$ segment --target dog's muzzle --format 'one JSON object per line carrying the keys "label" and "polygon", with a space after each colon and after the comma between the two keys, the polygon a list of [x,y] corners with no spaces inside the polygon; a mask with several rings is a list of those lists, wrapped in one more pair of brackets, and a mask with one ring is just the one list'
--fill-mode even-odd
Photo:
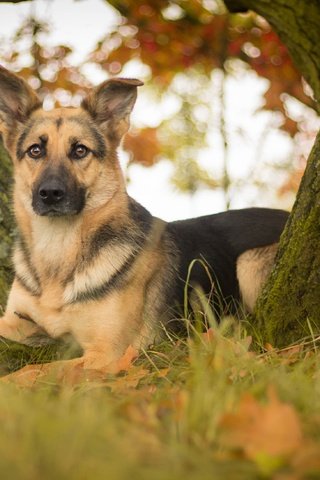
{"label": "dog's muzzle", "polygon": [[55,175],[50,175],[37,183],[33,190],[32,202],[32,206],[36,214],[43,216],[53,216],[74,215],[80,213],[84,206],[85,200],[85,189],[80,186],[74,181],[66,181]]}

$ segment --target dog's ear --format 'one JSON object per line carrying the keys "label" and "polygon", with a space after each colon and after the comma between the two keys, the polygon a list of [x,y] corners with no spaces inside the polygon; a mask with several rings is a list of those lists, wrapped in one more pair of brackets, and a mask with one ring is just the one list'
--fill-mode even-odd
{"label": "dog's ear", "polygon": [[82,107],[89,112],[94,121],[112,137],[117,141],[120,141],[121,137],[126,133],[129,127],[129,116],[135,103],[137,96],[137,87],[144,85],[141,81],[136,79],[116,78],[105,81],[93,90],[82,102]]}
{"label": "dog's ear", "polygon": [[5,69],[4,67],[0,66],[0,132],[3,136],[5,141],[9,135],[18,123],[22,123],[26,121],[28,117],[33,110],[42,104],[37,96],[25,81],[21,78]]}

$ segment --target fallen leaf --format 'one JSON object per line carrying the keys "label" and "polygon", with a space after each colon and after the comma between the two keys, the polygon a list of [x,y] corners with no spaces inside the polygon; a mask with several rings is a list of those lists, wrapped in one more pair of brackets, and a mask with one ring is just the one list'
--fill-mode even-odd
{"label": "fallen leaf", "polygon": [[130,345],[129,345],[122,357],[118,360],[114,362],[113,362],[106,367],[106,371],[109,373],[118,373],[122,371],[128,371],[132,366],[133,361],[138,357],[139,353],[135,348]]}
{"label": "fallen leaf", "polygon": [[65,360],[42,364],[38,364],[27,365],[19,370],[1,378],[1,381],[5,383],[13,383],[19,386],[31,388],[42,383],[54,383],[73,386],[86,382],[91,382],[95,381],[103,382],[108,374],[116,374],[123,371],[128,371],[132,366],[132,362],[138,355],[138,351],[130,345],[127,349],[122,357],[118,360],[98,369],[90,368],[84,368],[84,358],[77,358],[70,360]]}
{"label": "fallen leaf", "polygon": [[249,372],[247,369],[239,369],[239,367],[237,366],[233,366],[231,369],[231,374],[229,375],[229,379],[232,381],[236,381],[247,376]]}
{"label": "fallen leaf", "polygon": [[9,374],[1,378],[1,382],[6,383],[13,383],[19,386],[26,387],[32,387],[39,379],[43,378],[46,374],[45,365],[26,365],[26,366],[15,372]]}
{"label": "fallen leaf", "polygon": [[183,417],[185,413],[189,400],[189,393],[185,390],[179,389],[174,393],[173,393],[171,401],[172,409],[174,413],[174,416],[177,421],[180,421]]}
{"label": "fallen leaf", "polygon": [[249,356],[254,356],[254,353],[249,351],[250,346],[252,342],[252,336],[248,336],[240,340],[235,340],[231,342],[233,352],[238,356],[244,356],[242,355]]}
{"label": "fallen leaf", "polygon": [[279,351],[279,356],[283,358],[281,363],[286,364],[290,364],[294,363],[300,359],[301,358],[301,354],[303,351],[303,345],[302,344],[298,345],[295,345]]}
{"label": "fallen leaf", "polygon": [[320,445],[315,443],[314,444],[309,442],[305,444],[301,450],[296,454],[293,460],[292,465],[296,472],[300,474],[300,478],[304,478],[308,475],[310,475],[310,478],[320,478]]}
{"label": "fallen leaf", "polygon": [[147,391],[149,394],[153,394],[152,395],[156,393],[157,389],[157,386],[155,385],[150,385],[147,387]]}
{"label": "fallen leaf", "polygon": [[117,376],[113,379],[106,381],[105,384],[110,388],[113,393],[122,393],[127,390],[136,388],[144,377],[150,373],[149,370],[142,368],[144,367],[139,367],[131,366],[129,371],[125,375],[121,376]]}
{"label": "fallen leaf", "polygon": [[158,378],[162,378],[166,377],[170,369],[168,366],[167,368],[163,368],[157,371],[157,376]]}
{"label": "fallen leaf", "polygon": [[272,480],[303,480],[299,474],[294,473],[290,472],[291,473],[286,472],[286,473],[281,472],[277,472],[276,474],[272,476]]}
{"label": "fallen leaf", "polygon": [[252,395],[248,394],[243,397],[236,412],[223,415],[220,422],[220,442],[224,447],[242,451],[245,457],[258,462],[263,459],[264,455],[270,458],[275,457],[281,459],[285,459],[296,453],[299,449],[302,443],[302,434],[300,421],[296,411],[292,405],[280,401],[277,396],[274,390],[270,388],[268,396],[269,400],[267,404],[259,403]]}
{"label": "fallen leaf", "polygon": [[13,383],[22,387],[31,388],[40,384],[51,383],[55,383],[63,385],[76,385],[80,383],[96,381],[101,381],[105,378],[105,374],[102,370],[88,369],[83,369],[83,358],[76,358],[76,359],[63,361],[59,361],[43,364],[35,364],[27,365],[19,370],[1,378],[1,381],[5,383]]}
{"label": "fallen leaf", "polygon": [[202,339],[207,342],[211,342],[215,339],[216,335],[216,334],[213,328],[210,327],[210,328],[206,330],[206,331],[201,334]]}
{"label": "fallen leaf", "polygon": [[273,346],[269,343],[266,343],[264,346],[264,347],[267,352],[271,352],[275,350]]}

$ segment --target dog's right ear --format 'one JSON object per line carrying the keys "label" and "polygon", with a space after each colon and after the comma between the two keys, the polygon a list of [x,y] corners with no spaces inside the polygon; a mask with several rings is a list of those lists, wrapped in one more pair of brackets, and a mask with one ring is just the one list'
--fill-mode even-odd
{"label": "dog's right ear", "polygon": [[98,123],[102,130],[106,130],[117,143],[121,138],[127,131],[129,127],[129,117],[137,97],[137,87],[142,86],[143,82],[137,79],[123,78],[113,78],[104,82],[92,90],[88,96],[82,101],[82,107],[90,114],[94,121]]}
{"label": "dog's right ear", "polygon": [[5,143],[13,129],[18,125],[16,124],[25,122],[32,111],[40,106],[41,102],[37,96],[25,81],[21,78],[5,69],[4,67],[0,66],[0,132],[3,136]]}

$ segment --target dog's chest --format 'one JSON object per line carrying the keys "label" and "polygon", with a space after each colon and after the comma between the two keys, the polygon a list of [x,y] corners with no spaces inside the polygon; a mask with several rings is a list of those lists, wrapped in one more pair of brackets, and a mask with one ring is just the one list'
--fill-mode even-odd
{"label": "dog's chest", "polygon": [[126,274],[126,270],[129,270],[135,255],[135,249],[133,245],[127,244],[114,244],[104,247],[96,256],[91,256],[89,251],[87,257],[79,258],[79,261],[65,285],[63,295],[63,300],[64,304],[72,304],[86,300],[98,300],[103,295],[103,291],[106,295],[114,283],[119,279]]}
{"label": "dog's chest", "polygon": [[36,269],[39,273],[43,272],[45,276],[50,276],[48,270],[52,270],[52,272],[65,271],[69,265],[73,263],[81,243],[81,237],[80,226],[76,223],[68,225],[64,220],[60,222],[34,222],[33,231],[32,260],[35,264]]}

